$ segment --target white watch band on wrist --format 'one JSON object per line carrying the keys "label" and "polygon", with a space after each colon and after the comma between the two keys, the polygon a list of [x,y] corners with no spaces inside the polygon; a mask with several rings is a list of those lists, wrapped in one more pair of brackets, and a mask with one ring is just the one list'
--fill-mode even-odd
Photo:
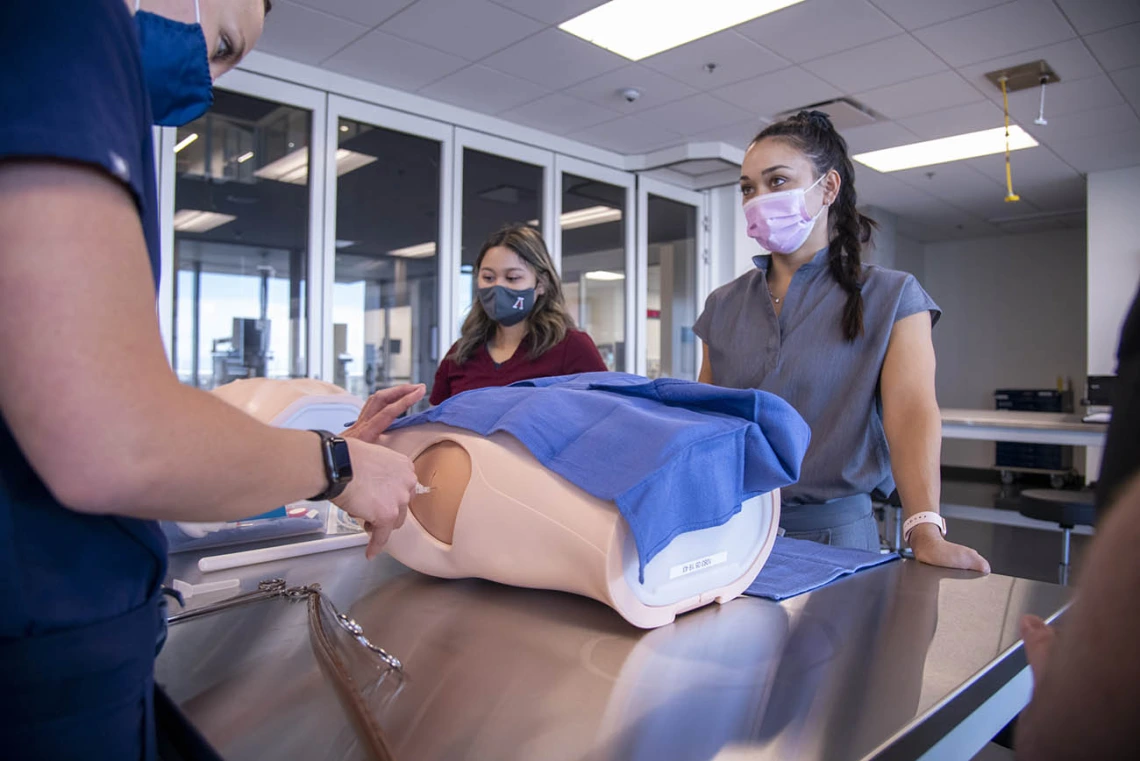
{"label": "white watch band on wrist", "polygon": [[942,536],[946,535],[947,531],[945,522],[941,515],[935,512],[929,511],[918,513],[906,519],[903,525],[903,535],[904,541],[909,543],[909,537],[914,528],[923,523],[931,523],[937,525],[941,532]]}

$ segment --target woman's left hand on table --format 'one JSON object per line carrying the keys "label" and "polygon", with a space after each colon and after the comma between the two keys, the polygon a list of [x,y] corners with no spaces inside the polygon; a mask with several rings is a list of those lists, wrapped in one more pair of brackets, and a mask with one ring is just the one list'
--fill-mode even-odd
{"label": "woman's left hand on table", "polygon": [[972,548],[950,542],[943,538],[937,526],[928,523],[917,526],[911,533],[909,543],[918,561],[935,566],[975,571],[987,574],[991,571],[988,561]]}

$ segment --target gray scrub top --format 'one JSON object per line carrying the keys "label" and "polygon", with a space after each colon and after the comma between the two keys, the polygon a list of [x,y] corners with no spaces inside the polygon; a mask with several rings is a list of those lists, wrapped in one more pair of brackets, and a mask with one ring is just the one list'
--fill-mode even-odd
{"label": "gray scrub top", "polygon": [[809,424],[813,436],[802,467],[800,481],[781,492],[786,504],[816,504],[877,490],[888,496],[894,489],[887,441],[882,420],[879,380],[894,322],[922,311],[930,311],[934,324],[942,313],[913,275],[872,265],[863,265],[864,334],[853,342],[845,341],[841,322],[847,295],[828,269],[826,247],[794,274],[778,319],[767,289],[768,255],[753,258],[757,268],[711,293],[693,331],[707,344],[714,384],[734,388],[754,388],[776,394],[791,404]]}

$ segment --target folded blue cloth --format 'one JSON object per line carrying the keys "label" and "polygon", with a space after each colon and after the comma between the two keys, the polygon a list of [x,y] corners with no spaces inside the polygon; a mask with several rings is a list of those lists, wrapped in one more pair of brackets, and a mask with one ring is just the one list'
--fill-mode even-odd
{"label": "folded blue cloth", "polygon": [[596,497],[615,502],[629,526],[637,547],[642,568],[678,534],[724,524],[738,512],[744,500],[797,481],[811,431],[791,405],[772,394],[754,390],[736,390],[674,379],[652,380],[622,373],[589,373],[525,381],[506,387],[483,388],[464,392],[425,412],[396,422],[395,429],[434,421],[488,435],[501,431],[513,435],[545,466]]}
{"label": "folded blue cloth", "polygon": [[770,556],[757,577],[744,594],[780,601],[814,590],[845,576],[898,559],[898,555],[893,553],[885,555],[868,551],[830,546],[815,542],[782,537],[777,538]]}

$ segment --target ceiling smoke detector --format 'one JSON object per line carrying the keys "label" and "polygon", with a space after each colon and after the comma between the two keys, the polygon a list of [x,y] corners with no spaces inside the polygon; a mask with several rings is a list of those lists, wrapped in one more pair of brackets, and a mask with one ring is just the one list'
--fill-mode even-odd
{"label": "ceiling smoke detector", "polygon": [[868,107],[849,97],[844,97],[802,106],[782,112],[776,115],[774,120],[779,121],[794,115],[800,111],[808,111],[817,110],[827,114],[837,130],[853,129],[875,123],[881,120],[881,116]]}

